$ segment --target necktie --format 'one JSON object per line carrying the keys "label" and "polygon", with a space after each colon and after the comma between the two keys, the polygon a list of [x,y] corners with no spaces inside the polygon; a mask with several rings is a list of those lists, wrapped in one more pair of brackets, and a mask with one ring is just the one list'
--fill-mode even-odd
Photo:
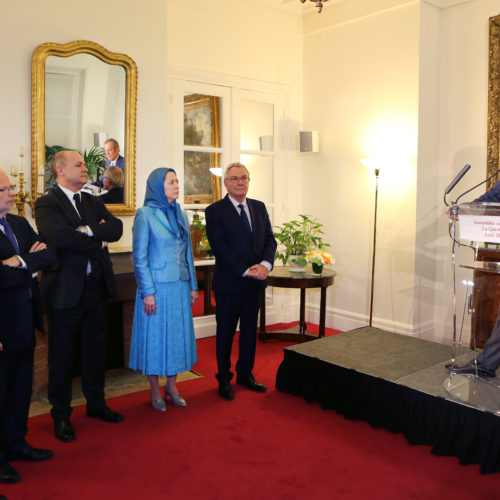
{"label": "necktie", "polygon": [[16,252],[16,255],[20,253],[17,241],[10,225],[7,221],[5,217],[4,218],[0,218],[0,225],[2,225],[4,229],[5,234],[8,238],[12,244]]}
{"label": "necktie", "polygon": [[83,209],[80,198],[80,193],[75,193],[73,197],[73,198],[75,202],[76,208],[78,212],[83,224],[85,224],[85,218]]}
{"label": "necktie", "polygon": [[240,208],[240,216],[243,224],[246,230],[250,233],[252,232],[251,228],[250,223],[245,210],[244,209],[244,205],[239,203],[238,208]]}

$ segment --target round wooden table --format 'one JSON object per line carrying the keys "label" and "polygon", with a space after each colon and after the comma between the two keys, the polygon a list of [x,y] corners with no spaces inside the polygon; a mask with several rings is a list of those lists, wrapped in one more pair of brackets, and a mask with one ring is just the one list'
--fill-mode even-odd
{"label": "round wooden table", "polygon": [[[290,340],[292,341],[301,342],[320,338],[325,336],[326,296],[327,288],[333,284],[336,273],[329,269],[324,269],[322,274],[314,274],[308,267],[306,272],[301,273],[291,272],[289,266],[276,267],[272,270],[267,279],[267,284],[271,286],[285,288],[295,288],[300,289],[300,320],[297,326],[282,332],[266,332],[265,327],[266,323],[265,314],[265,294],[263,292],[260,311],[260,326],[259,339],[264,341],[270,339]],[[305,321],[306,288],[321,288],[320,309],[319,337],[307,332],[307,325]]]}

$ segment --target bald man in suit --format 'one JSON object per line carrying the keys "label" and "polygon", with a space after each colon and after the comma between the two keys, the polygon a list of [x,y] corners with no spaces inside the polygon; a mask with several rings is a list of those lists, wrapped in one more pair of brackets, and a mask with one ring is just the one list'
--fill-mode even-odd
{"label": "bald man in suit", "polygon": [[82,389],[87,402],[87,416],[118,424],[124,417],[106,406],[104,395],[106,340],[106,298],[116,296],[116,288],[107,243],[116,241],[122,236],[122,222],[109,212],[100,198],[80,191],[86,183],[88,170],[81,155],[74,151],[62,151],[53,156],[50,167],[57,184],[46,195],[38,199],[35,206],[35,217],[39,232],[48,244],[56,249],[58,264],[57,268],[44,273],[42,280],[42,291],[46,304],[49,323],[49,382],[48,393],[56,438],[65,442],[74,441],[75,433],[70,420],[71,411],[73,363],[77,344],[82,345]]}

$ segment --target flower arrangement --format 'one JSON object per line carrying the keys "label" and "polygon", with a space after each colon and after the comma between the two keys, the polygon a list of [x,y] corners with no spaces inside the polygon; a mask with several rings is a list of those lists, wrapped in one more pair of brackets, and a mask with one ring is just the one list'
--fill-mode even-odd
{"label": "flower arrangement", "polygon": [[312,267],[313,273],[318,274],[322,274],[323,269],[323,265],[334,264],[335,260],[331,254],[320,249],[309,252],[306,256],[307,261],[311,263]]}
{"label": "flower arrangement", "polygon": [[322,250],[330,246],[328,243],[324,243],[322,239],[323,234],[322,225],[317,219],[307,215],[299,215],[300,220],[293,220],[285,223],[281,226],[274,226],[274,235],[278,242],[278,248],[276,254],[276,259],[281,260],[284,266],[289,260],[293,263],[304,267],[308,262],[306,255],[315,249]]}
{"label": "flower arrangement", "polygon": [[306,256],[309,263],[320,265],[325,265],[334,264],[335,260],[333,256],[329,253],[322,250],[317,250],[309,252]]}

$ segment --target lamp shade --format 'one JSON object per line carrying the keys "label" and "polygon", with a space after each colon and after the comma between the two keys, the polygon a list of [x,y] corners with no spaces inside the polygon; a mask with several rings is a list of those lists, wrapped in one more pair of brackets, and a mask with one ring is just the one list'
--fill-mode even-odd
{"label": "lamp shade", "polygon": [[380,170],[382,166],[382,162],[380,160],[373,158],[369,158],[365,159],[360,159],[360,161],[365,167],[376,170]]}

